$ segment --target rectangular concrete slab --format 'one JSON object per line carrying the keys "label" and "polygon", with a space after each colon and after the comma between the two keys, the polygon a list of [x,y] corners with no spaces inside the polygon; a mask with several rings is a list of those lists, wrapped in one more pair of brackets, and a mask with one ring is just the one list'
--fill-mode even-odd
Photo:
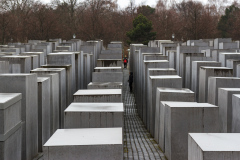
{"label": "rectangular concrete slab", "polygon": [[162,75],[158,76],[157,75],[153,76],[149,76],[149,80],[147,94],[147,127],[150,131],[150,133],[154,136],[155,121],[156,97],[156,93],[157,87],[163,87],[182,88],[182,78],[177,75]]}
{"label": "rectangular concrete slab", "polygon": [[212,61],[193,61],[192,64],[192,76],[191,80],[192,80],[191,86],[191,90],[195,92],[195,97],[197,102],[198,101],[199,93],[199,71],[200,67],[205,66],[211,66],[220,67],[221,65],[221,63],[220,62]]}
{"label": "rectangular concrete slab", "polygon": [[218,91],[218,101],[219,111],[220,125],[221,133],[231,133],[232,131],[232,114],[233,116],[232,107],[232,95],[235,94],[240,94],[240,88],[219,88]]}
{"label": "rectangular concrete slab", "polygon": [[50,86],[50,78],[48,77],[38,77],[37,82],[38,80],[38,150],[39,152],[43,152],[43,148],[42,150],[43,144],[45,144],[50,137],[51,136],[50,131],[51,131],[50,118],[52,118],[50,115],[50,99],[51,95]]}
{"label": "rectangular concrete slab", "polygon": [[161,101],[177,101],[190,102],[194,102],[195,100],[195,93],[190,90],[186,88],[169,88],[157,87],[156,94],[156,100],[155,119],[155,130],[154,137],[155,139],[158,143],[161,149],[164,151],[165,135],[164,136],[165,130],[164,124],[165,112],[164,106],[162,106]]}
{"label": "rectangular concrete slab", "polygon": [[63,67],[66,71],[66,93],[67,97],[66,99],[67,103],[66,103],[67,105],[71,104],[72,100],[73,102],[72,83],[72,73],[71,69],[72,71],[72,66],[70,65],[48,65],[50,64],[41,66],[42,68],[46,68],[63,69]]}
{"label": "rectangular concrete slab", "polygon": [[226,65],[227,59],[238,59],[239,61],[240,57],[240,53],[220,53],[219,56],[219,62],[221,62],[222,66],[225,67]]}
{"label": "rectangular concrete slab", "polygon": [[45,74],[40,72],[36,72],[38,77],[49,77],[50,79],[50,128],[51,128],[50,132],[51,136],[56,130],[60,128],[60,123],[59,114],[60,116],[59,109],[59,75],[56,73],[49,74]]}
{"label": "rectangular concrete slab", "polygon": [[74,102],[122,102],[122,93],[121,89],[91,89],[87,90],[79,90],[73,95],[74,97]]}
{"label": "rectangular concrete slab", "polygon": [[168,102],[165,106],[165,111],[166,115],[165,124],[166,128],[165,133],[165,153],[166,157],[170,160],[176,160],[174,159],[182,160],[186,160],[188,156],[188,147],[187,149],[188,141],[188,133],[194,132],[209,133],[214,133],[219,132],[219,120],[218,115],[219,109],[217,106],[206,103],[183,102]]}
{"label": "rectangular concrete slab", "polygon": [[0,93],[0,132],[0,139],[4,138],[4,135],[10,134],[12,129],[13,131],[15,127],[21,123],[21,101],[22,97],[21,93]]}
{"label": "rectangular concrete slab", "polygon": [[215,104],[213,105],[218,105],[218,88],[240,88],[240,78],[232,77],[209,77],[208,82],[208,103]]}
{"label": "rectangular concrete slab", "polygon": [[237,77],[238,72],[237,71],[237,65],[240,64],[240,60],[231,59],[227,59],[226,63],[226,67],[234,69],[233,70],[233,76],[236,77]]}
{"label": "rectangular concrete slab", "polygon": [[40,67],[40,66],[45,64],[44,53],[45,52],[24,52],[20,54],[22,55],[29,56],[33,55],[37,55],[38,57],[38,67]]}
{"label": "rectangular concrete slab", "polygon": [[10,70],[9,66],[9,62],[7,61],[0,61],[0,74],[5,73],[9,73],[9,68]]}
{"label": "rectangular concrete slab", "polygon": [[36,126],[38,125],[38,106],[36,102],[38,101],[37,84],[37,75],[35,74],[0,74],[0,91],[3,93],[22,93],[21,109],[22,125],[22,159],[29,160],[31,160],[37,155],[38,151],[38,130]]}
{"label": "rectangular concrete slab", "polygon": [[124,118],[123,120],[124,108],[123,103],[73,103],[68,106],[64,113],[65,116],[64,121],[65,121],[64,126],[65,130],[67,128],[99,128],[120,127],[124,128]]}
{"label": "rectangular concrete slab", "polygon": [[95,160],[99,159],[110,160],[123,160],[123,149],[122,128],[90,128],[86,129],[60,129],[56,131],[54,135],[50,138],[44,146],[44,159],[48,160],[53,159],[57,159],[68,160],[70,156],[72,160],[84,160],[88,159]]}
{"label": "rectangular concrete slab", "polygon": [[233,95],[232,96],[232,132],[235,133],[240,133],[240,106],[239,108],[240,104],[240,94],[235,94]]}
{"label": "rectangular concrete slab", "polygon": [[188,159],[201,160],[226,160],[224,159],[238,160],[240,156],[240,134],[238,133],[189,133],[188,138]]}
{"label": "rectangular concrete slab", "polygon": [[122,65],[122,60],[120,59],[98,59],[97,62],[97,67],[121,67]]}
{"label": "rectangular concrete slab", "polygon": [[76,77],[75,72],[76,74],[75,69],[75,53],[69,52],[71,53],[66,53],[62,52],[64,53],[54,53],[50,54],[47,56],[48,62],[48,64],[55,65],[69,65],[69,63],[72,67],[70,68],[72,69],[68,71],[72,73],[69,73],[71,77],[71,83],[72,94],[77,90],[76,87]]}
{"label": "rectangular concrete slab", "polygon": [[31,67],[31,57],[27,56],[2,56],[1,58],[0,56],[0,61],[8,61],[9,63],[10,69],[10,73],[30,73]]}
{"label": "rectangular concrete slab", "polygon": [[59,76],[59,117],[61,121],[60,123],[60,127],[63,128],[63,124],[64,110],[65,110],[67,106],[66,102],[67,104],[66,85],[66,69],[64,68],[38,68],[30,71],[32,72],[30,73],[35,73],[50,74],[57,73]]}
{"label": "rectangular concrete slab", "polygon": [[95,67],[94,70],[94,72],[122,72],[122,67]]}
{"label": "rectangular concrete slab", "polygon": [[122,82],[90,82],[87,87],[87,89],[122,89],[123,85]]}
{"label": "rectangular concrete slab", "polygon": [[92,82],[123,82],[123,73],[121,72],[93,72],[92,75]]}
{"label": "rectangular concrete slab", "polygon": [[233,75],[233,70],[229,68],[223,67],[209,67],[201,66],[199,72],[199,97],[198,101],[202,103],[204,103],[208,101],[208,87],[209,83],[208,78],[212,76],[215,77],[232,77]]}

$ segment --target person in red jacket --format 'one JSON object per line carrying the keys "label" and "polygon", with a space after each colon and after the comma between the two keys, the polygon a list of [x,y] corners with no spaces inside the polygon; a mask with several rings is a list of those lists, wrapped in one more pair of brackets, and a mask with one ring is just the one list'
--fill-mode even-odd
{"label": "person in red jacket", "polygon": [[124,63],[124,68],[128,68],[127,67],[128,60],[126,56],[125,57],[123,61]]}

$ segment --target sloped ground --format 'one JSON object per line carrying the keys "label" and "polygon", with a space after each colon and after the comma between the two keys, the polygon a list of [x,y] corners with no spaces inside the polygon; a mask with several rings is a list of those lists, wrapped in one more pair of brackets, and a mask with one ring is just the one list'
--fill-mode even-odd
{"label": "sloped ground", "polygon": [[129,70],[125,69],[123,70],[124,74],[123,93],[123,101],[125,106],[124,123],[125,124],[124,129],[124,159],[127,160],[164,160],[166,159],[164,155],[156,143],[153,138],[147,130],[137,113],[135,101],[133,94],[129,92],[128,79],[129,74]]}

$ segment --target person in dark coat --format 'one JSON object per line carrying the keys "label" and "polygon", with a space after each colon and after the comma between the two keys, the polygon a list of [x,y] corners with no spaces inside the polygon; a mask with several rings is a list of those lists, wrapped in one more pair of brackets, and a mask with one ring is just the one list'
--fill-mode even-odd
{"label": "person in dark coat", "polygon": [[130,92],[132,92],[132,88],[133,78],[133,72],[130,72],[129,78],[128,82],[129,80],[129,84]]}

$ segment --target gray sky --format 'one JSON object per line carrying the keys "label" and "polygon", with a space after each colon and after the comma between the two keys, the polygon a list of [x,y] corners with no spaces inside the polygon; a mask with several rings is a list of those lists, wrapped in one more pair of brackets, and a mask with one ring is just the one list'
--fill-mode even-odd
{"label": "gray sky", "polygon": [[[132,0],[135,1],[135,5],[137,5],[137,6],[142,4],[152,6],[150,7],[155,7],[157,0]],[[118,0],[119,9],[120,8],[124,8],[128,6],[130,2],[130,0]],[[207,0],[193,0],[195,1],[199,1],[205,4],[209,1]],[[41,2],[45,3],[49,3],[52,1],[50,0],[40,0]],[[183,1],[181,0],[175,0],[178,2]],[[228,1],[232,1],[234,0],[230,0]],[[79,0],[82,1],[84,0]]]}

